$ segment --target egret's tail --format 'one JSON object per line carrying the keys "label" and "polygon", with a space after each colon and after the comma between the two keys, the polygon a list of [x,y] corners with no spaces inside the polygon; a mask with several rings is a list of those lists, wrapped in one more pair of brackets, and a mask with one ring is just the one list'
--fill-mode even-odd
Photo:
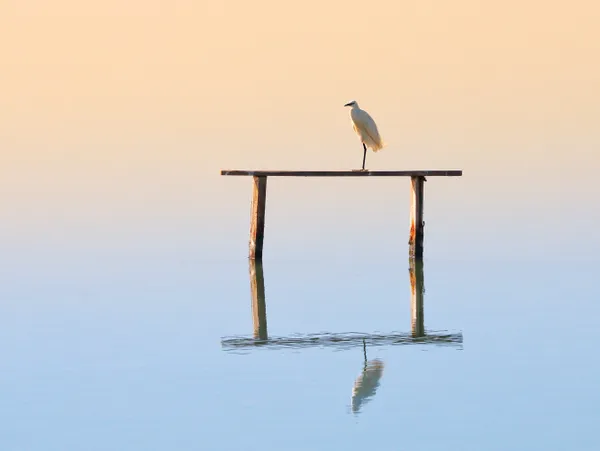
{"label": "egret's tail", "polygon": [[380,142],[373,143],[372,147],[371,147],[373,152],[376,152],[380,150],[386,146],[386,143],[382,140],[378,141]]}

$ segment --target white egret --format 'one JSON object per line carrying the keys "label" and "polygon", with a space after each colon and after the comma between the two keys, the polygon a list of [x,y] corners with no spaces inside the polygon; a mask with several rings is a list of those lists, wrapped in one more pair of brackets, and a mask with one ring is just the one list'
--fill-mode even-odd
{"label": "white egret", "polygon": [[361,109],[356,101],[352,101],[344,105],[351,107],[350,114],[351,121],[355,132],[357,133],[363,146],[364,153],[363,156],[362,170],[364,170],[366,157],[367,147],[371,148],[373,152],[376,152],[384,147],[385,145],[379,133],[377,126],[371,116],[365,111]]}

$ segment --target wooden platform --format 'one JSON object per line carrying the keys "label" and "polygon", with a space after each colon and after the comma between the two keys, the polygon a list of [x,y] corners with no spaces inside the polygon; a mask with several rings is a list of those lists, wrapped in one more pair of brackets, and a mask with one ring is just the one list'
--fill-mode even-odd
{"label": "wooden platform", "polygon": [[264,236],[267,186],[267,177],[410,177],[411,181],[410,189],[411,203],[409,241],[409,254],[416,259],[423,259],[424,224],[423,217],[424,183],[428,177],[462,177],[462,170],[408,170],[374,171],[366,170],[326,171],[260,170],[239,170],[221,170],[220,175],[225,176],[248,176],[253,177],[253,191],[249,247],[249,258],[253,260],[262,260]]}

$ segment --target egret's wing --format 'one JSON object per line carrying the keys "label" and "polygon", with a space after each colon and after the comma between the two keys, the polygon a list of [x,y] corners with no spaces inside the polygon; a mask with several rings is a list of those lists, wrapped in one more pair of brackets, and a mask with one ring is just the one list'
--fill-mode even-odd
{"label": "egret's wing", "polygon": [[356,127],[361,130],[369,137],[374,146],[372,150],[378,150],[383,147],[380,135],[377,126],[375,122],[372,118],[366,111],[362,110],[355,110],[352,118],[355,126]]}
{"label": "egret's wing", "polygon": [[377,127],[374,121],[370,115],[366,111],[362,110],[357,110],[354,118],[357,125],[366,130],[374,134],[377,134]]}

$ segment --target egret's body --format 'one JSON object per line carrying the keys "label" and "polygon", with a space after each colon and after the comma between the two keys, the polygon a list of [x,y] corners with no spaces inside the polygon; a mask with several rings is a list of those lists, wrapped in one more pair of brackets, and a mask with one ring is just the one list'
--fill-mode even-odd
{"label": "egret's body", "polygon": [[363,146],[364,151],[362,169],[364,170],[366,157],[367,147],[376,152],[383,148],[385,145],[380,135],[376,124],[372,117],[365,111],[361,109],[355,100],[344,105],[351,107],[350,116],[353,127]]}

